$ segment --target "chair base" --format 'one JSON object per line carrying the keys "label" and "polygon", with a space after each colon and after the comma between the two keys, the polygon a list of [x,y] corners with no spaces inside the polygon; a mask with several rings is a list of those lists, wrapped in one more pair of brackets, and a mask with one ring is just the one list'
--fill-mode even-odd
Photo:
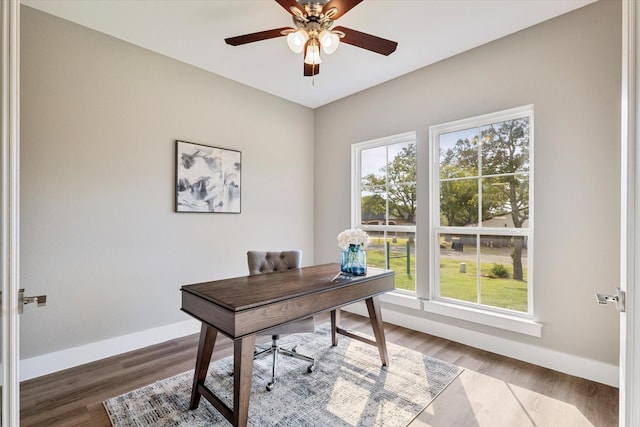
{"label": "chair base", "polygon": [[264,350],[254,352],[254,359],[262,358],[270,354],[272,355],[272,375],[271,382],[267,383],[266,390],[271,391],[275,385],[276,381],[276,374],[278,354],[280,354],[308,362],[311,364],[307,368],[307,373],[312,373],[315,368],[315,360],[308,356],[297,353],[295,346],[290,350],[280,347],[278,342],[279,340],[279,335],[272,335],[272,343],[270,347]]}

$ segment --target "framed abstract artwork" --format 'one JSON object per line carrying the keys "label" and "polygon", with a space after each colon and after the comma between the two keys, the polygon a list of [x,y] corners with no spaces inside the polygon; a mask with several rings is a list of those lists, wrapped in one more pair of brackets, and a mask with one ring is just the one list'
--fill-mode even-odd
{"label": "framed abstract artwork", "polygon": [[209,146],[178,140],[176,140],[176,212],[232,213],[241,213],[241,152],[234,150]]}

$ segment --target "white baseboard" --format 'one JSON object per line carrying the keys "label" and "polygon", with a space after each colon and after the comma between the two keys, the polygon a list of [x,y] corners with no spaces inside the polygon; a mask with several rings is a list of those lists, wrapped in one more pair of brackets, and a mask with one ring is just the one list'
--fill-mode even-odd
{"label": "white baseboard", "polygon": [[[473,331],[455,326],[432,321],[426,321],[422,318],[382,308],[384,321],[393,324],[447,339],[477,348],[551,369],[574,376],[594,381],[615,387],[619,387],[619,369],[618,365],[613,365],[532,345]],[[344,310],[358,314],[368,316],[366,307],[362,302],[346,306]]]}
{"label": "white baseboard", "polygon": [[19,376],[21,382],[30,379],[98,360],[156,344],[199,332],[201,323],[193,318],[185,321],[117,337],[89,344],[42,355],[27,359],[21,360]]}
{"label": "white baseboard", "polygon": [[[411,329],[448,339],[453,341],[541,366],[561,372],[616,387],[619,387],[619,369],[617,365],[613,365],[506,339],[450,325],[431,321],[427,322],[423,319],[383,308],[383,321]],[[147,330],[31,358],[20,361],[20,380],[23,381],[112,356],[199,332],[201,323],[193,318],[186,321]],[[368,316],[366,308],[361,302],[344,308],[344,310],[358,314]]]}

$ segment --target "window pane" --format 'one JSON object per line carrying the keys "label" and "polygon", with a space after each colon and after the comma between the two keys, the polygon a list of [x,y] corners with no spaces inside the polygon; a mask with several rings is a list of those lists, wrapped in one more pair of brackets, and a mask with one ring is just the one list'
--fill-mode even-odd
{"label": "window pane", "polygon": [[477,257],[476,240],[474,236],[450,234],[446,234],[440,233],[439,239],[440,297],[449,298],[474,303],[478,303]]}
{"label": "window pane", "polygon": [[527,269],[527,250],[524,237],[520,236],[485,236],[480,238],[480,283],[481,295],[480,300],[482,304],[512,310],[524,312],[528,312]]}
{"label": "window pane", "polygon": [[389,163],[387,169],[388,185],[405,184],[414,184],[416,181],[416,147],[414,143],[399,143],[388,146],[388,155]]}
{"label": "window pane", "polygon": [[455,178],[478,175],[478,128],[464,130],[439,135],[440,179],[442,180],[450,178]]}
{"label": "window pane", "polygon": [[477,179],[457,179],[459,180],[443,181],[440,182],[440,226],[477,226],[478,220],[478,183]]}
{"label": "window pane", "polygon": [[415,292],[415,273],[416,269],[415,258],[415,233],[411,232],[388,232],[386,242],[386,262],[387,268],[395,271],[395,288]]}
{"label": "window pane", "polygon": [[521,118],[519,119],[506,121],[489,125],[482,128],[482,169],[483,175],[507,174],[529,172],[529,118]]}
{"label": "window pane", "polygon": [[529,180],[528,175],[510,175],[504,176],[487,178],[483,180],[483,191],[482,195],[483,213],[483,227],[498,227],[525,228],[528,226],[529,200]]}
{"label": "window pane", "polygon": [[413,183],[412,185],[402,185],[390,186],[388,191],[389,203],[389,225],[415,225],[415,217],[417,204],[416,187]]}
{"label": "window pane", "polygon": [[387,160],[386,155],[386,147],[382,146],[377,148],[364,149],[360,152],[361,160],[361,169],[362,185],[380,185],[384,186],[386,183],[386,177],[385,173]]}
{"label": "window pane", "polygon": [[385,247],[385,231],[367,231],[369,238],[369,243],[366,249],[367,253],[367,265],[372,267],[381,268],[386,268]]}
{"label": "window pane", "polygon": [[384,191],[380,191],[380,187],[363,187],[361,194],[361,225],[381,225],[386,224],[386,200],[385,198],[386,194]]}

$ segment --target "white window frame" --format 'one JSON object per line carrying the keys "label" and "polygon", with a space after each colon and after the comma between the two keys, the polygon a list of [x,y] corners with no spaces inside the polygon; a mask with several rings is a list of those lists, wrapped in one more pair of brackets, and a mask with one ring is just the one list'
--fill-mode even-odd
{"label": "white window frame", "polygon": [[[431,150],[429,213],[429,283],[426,300],[422,306],[425,311],[501,328],[539,337],[541,336],[541,325],[534,320],[534,308],[533,251],[534,203],[534,108],[533,104],[429,127],[429,142]],[[529,143],[529,215],[527,228],[518,230],[518,234],[527,236],[528,253],[527,259],[528,281],[527,285],[528,297],[528,311],[524,313],[501,309],[483,305],[466,303],[438,296],[439,270],[439,251],[438,232],[444,228],[440,226],[439,163],[439,135],[525,117],[529,119],[530,138]],[[480,227],[473,230],[483,234],[499,235],[505,232],[501,229]],[[448,231],[455,233],[456,229],[452,227],[446,227]],[[470,231],[462,228],[457,231]]]}
{"label": "white window frame", "polygon": [[[403,133],[358,143],[352,144],[351,150],[352,168],[351,166],[352,178],[352,185],[351,222],[353,228],[359,228],[364,230],[413,232],[417,240],[416,225],[411,226],[401,225],[389,225],[379,226],[363,225],[361,219],[361,196],[362,192],[361,183],[361,158],[360,153],[364,150],[401,143],[413,143],[417,150],[416,131],[411,131]],[[415,298],[416,292],[412,292],[400,289],[397,289],[385,299],[395,303],[416,308],[420,308],[419,301]],[[418,270],[419,266],[417,248],[416,250],[416,275],[415,279],[416,291],[418,286]]]}
{"label": "white window frame", "polygon": [[[415,232],[416,246],[416,293],[397,290],[380,295],[380,300],[391,305],[386,306],[393,310],[393,306],[403,307],[436,315],[448,317],[536,337],[540,337],[542,333],[542,324],[536,322],[532,315],[519,316],[455,304],[433,298],[433,259],[434,249],[432,245],[433,239],[430,231],[422,232],[427,225],[432,229],[432,212],[435,207],[439,212],[439,203],[434,207],[432,200],[439,201],[439,195],[434,199],[432,174],[437,173],[439,166],[439,154],[431,155],[431,166],[428,174],[422,174],[419,169],[424,166],[420,159],[420,142],[415,131],[352,144],[351,151],[352,196],[351,211],[352,227],[361,227],[361,172],[359,152],[364,149],[393,144],[410,140],[416,144],[417,164],[418,169],[416,186],[421,211],[428,208],[429,219],[424,221],[426,215],[416,214],[416,225],[405,231]],[[521,117],[521,112],[526,109],[531,109],[530,126],[531,134],[530,149],[533,153],[533,106],[529,105],[511,110],[480,116],[488,119],[492,122],[509,111],[515,114],[514,118]],[[529,290],[528,301],[533,305],[533,239],[531,238],[528,251]],[[437,131],[441,126],[458,124],[460,130],[472,126],[476,117],[429,128],[430,141],[433,140],[433,132]],[[533,154],[530,160],[529,190],[531,194],[531,206],[529,214],[529,223],[533,225]],[[425,199],[424,192],[419,190],[426,187],[431,190]],[[430,182],[425,184],[420,177],[427,177]],[[533,229],[531,225],[531,236],[533,235]]]}

